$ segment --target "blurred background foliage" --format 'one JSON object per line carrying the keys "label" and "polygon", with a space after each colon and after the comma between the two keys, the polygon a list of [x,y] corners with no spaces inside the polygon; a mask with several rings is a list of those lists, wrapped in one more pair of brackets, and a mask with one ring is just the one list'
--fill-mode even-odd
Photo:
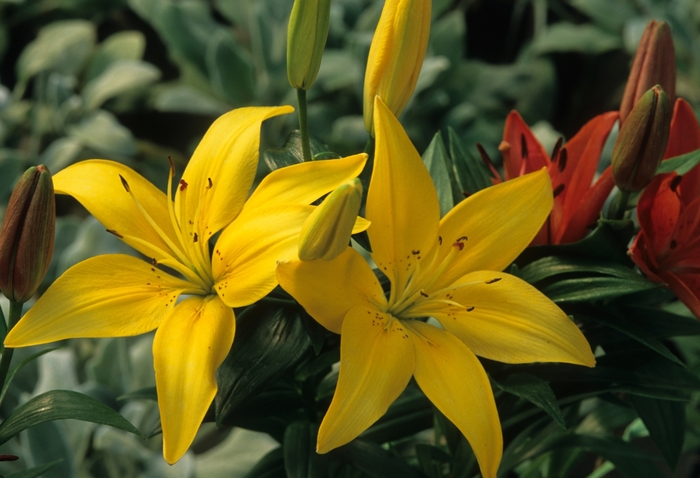
{"label": "blurred background foliage", "polygon": [[[17,177],[30,165],[44,163],[54,172],[84,158],[108,158],[130,165],[164,189],[167,176],[167,156],[172,156],[181,171],[198,140],[216,116],[237,106],[295,104],[296,98],[285,77],[286,27],[293,0],[5,0],[0,1],[0,216]],[[504,121],[510,109],[517,109],[546,145],[571,135],[596,114],[618,108],[633,52],[649,18],[667,20],[673,32],[678,64],[678,95],[700,108],[700,2],[689,0],[434,0],[430,44],[416,92],[400,119],[421,153],[438,131],[454,130],[469,155],[478,141],[496,162]],[[82,391],[114,407],[151,438],[148,442],[114,429],[80,422],[51,422],[23,433],[20,439],[3,445],[0,452],[21,455],[22,463],[1,465],[3,474],[62,459],[45,477],[243,477],[261,457],[278,445],[267,435],[205,424],[191,451],[173,468],[161,459],[157,407],[148,391],[154,385],[150,335],[135,338],[73,341],[22,369],[0,411],[4,416],[27,398],[55,388]],[[341,155],[362,151],[367,138],[362,119],[362,86],[366,57],[383,2],[379,0],[333,0],[328,44],[317,82],[308,92],[311,135]],[[131,252],[68,198],[60,197],[56,253],[45,284],[79,261],[102,252]],[[606,401],[578,425],[579,429],[616,430],[628,441],[646,433],[629,409]],[[294,114],[265,123],[263,147],[280,147],[298,123]],[[564,455],[545,454],[546,462],[527,462],[516,447],[505,452],[510,465],[530,463],[520,476],[534,477]],[[688,451],[700,447],[700,418],[696,396],[688,408],[691,425],[685,446]],[[416,449],[425,474],[437,477],[444,457],[420,445]],[[676,344],[697,378],[700,368],[700,347],[689,339]],[[280,458],[269,454],[251,476],[274,476]],[[360,465],[346,476],[362,476]],[[21,359],[32,351],[18,350]],[[313,376],[302,369],[296,375]]]}

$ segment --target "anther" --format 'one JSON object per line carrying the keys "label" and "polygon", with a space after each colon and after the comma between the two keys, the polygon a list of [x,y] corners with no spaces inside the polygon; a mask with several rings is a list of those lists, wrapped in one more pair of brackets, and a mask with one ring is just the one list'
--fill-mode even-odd
{"label": "anther", "polygon": [[183,179],[181,179],[179,183],[180,191],[184,191],[188,186],[188,183]]}
{"label": "anther", "polygon": [[485,284],[492,284],[497,282],[501,280],[503,278],[495,278],[485,282]]}
{"label": "anther", "polygon": [[121,182],[123,186],[127,192],[130,192],[130,188],[127,181],[126,180],[122,175],[119,175]]}
{"label": "anther", "polygon": [[124,237],[115,230],[106,229],[107,232],[114,235],[119,238],[122,239]]}
{"label": "anther", "polygon": [[443,240],[442,236],[438,236],[438,242],[441,247]]}
{"label": "anther", "polygon": [[171,156],[169,154],[168,156],[169,166],[171,175],[174,176],[175,174],[175,167],[174,162]]}
{"label": "anther", "polygon": [[474,310],[475,308],[475,306],[470,306],[472,307],[467,307],[466,310],[468,312],[470,312]]}
{"label": "anther", "polygon": [[198,242],[198,234],[195,232],[193,236],[193,242]]}
{"label": "anther", "polygon": [[154,267],[155,266],[159,263],[157,263],[157,259],[156,258],[152,258],[151,263]]}
{"label": "anther", "polygon": [[680,184],[683,176],[677,175],[671,181],[670,185],[670,189],[675,193],[677,188]]}
{"label": "anther", "polygon": [[213,183],[211,178],[208,177],[207,180],[208,180],[208,184],[207,189],[211,189],[213,187]]}
{"label": "anther", "polygon": [[466,236],[462,236],[457,239],[457,242],[464,242],[468,241],[468,237]]}
{"label": "anther", "polygon": [[462,242],[455,242],[454,244],[453,242],[453,247],[458,249],[459,251],[463,250],[464,246],[464,243]]}
{"label": "anther", "polygon": [[420,295],[427,298],[428,296],[429,298],[429,294],[425,293],[422,289],[420,292]]}
{"label": "anther", "polygon": [[522,159],[528,159],[529,154],[526,140],[525,136],[522,132],[521,135],[521,155]]}
{"label": "anther", "polygon": [[410,252],[414,255],[418,255],[420,254],[420,250],[413,250]]}

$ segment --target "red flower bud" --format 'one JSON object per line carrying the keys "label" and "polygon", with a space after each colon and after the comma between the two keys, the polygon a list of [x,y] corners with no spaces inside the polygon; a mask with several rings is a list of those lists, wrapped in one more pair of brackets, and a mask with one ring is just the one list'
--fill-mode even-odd
{"label": "red flower bud", "polygon": [[669,103],[673,105],[675,98],[676,68],[673,41],[670,29],[665,22],[651,20],[648,24],[640,41],[626,86],[620,108],[620,120],[623,124],[636,103],[644,93],[655,85],[660,85],[666,93]]}
{"label": "red flower bud", "polygon": [[656,85],[642,96],[632,110],[627,119],[623,124],[614,146],[611,160],[613,176],[615,183],[621,190],[629,192],[639,191],[649,184],[654,177],[667,145],[670,130],[671,112],[668,100],[662,88]]}
{"label": "red flower bud", "polygon": [[27,169],[16,185],[10,198],[0,232],[0,289],[6,297],[15,302],[25,302],[35,293],[48,269],[53,252],[55,231],[55,208],[54,189],[49,170],[44,165]]}

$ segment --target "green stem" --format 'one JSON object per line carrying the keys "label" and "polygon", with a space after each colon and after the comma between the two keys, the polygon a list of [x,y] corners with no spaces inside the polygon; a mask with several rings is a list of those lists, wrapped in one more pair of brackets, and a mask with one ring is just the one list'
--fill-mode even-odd
{"label": "green stem", "polygon": [[302,89],[297,89],[298,110],[303,156],[305,162],[311,161],[310,137],[309,134],[308,125],[307,106],[306,91]]}
{"label": "green stem", "polygon": [[627,204],[630,196],[630,192],[620,191],[616,199],[611,206],[609,217],[615,220],[619,220],[623,219],[627,208]]}
{"label": "green stem", "polygon": [[[14,349],[10,348],[5,348],[0,359],[0,387],[4,387],[5,383],[12,359]],[[20,302],[10,301],[9,322],[8,327],[8,331],[12,329],[19,320],[21,318],[23,303]]]}

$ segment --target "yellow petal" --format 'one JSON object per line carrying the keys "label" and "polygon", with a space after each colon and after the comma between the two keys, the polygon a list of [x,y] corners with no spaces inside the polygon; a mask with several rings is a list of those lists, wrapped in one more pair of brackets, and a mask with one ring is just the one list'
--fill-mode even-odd
{"label": "yellow petal", "polygon": [[7,347],[21,347],[42,344],[70,338],[129,336],[145,333],[157,327],[172,311],[178,296],[192,288],[191,284],[171,276],[143,261],[128,255],[102,255],[84,261],[67,270],[53,284],[10,332],[5,341]]}
{"label": "yellow petal", "polygon": [[156,332],[153,348],[157,393],[163,433],[163,451],[165,460],[171,464],[177,462],[190,446],[209,407],[217,393],[216,370],[226,357],[232,345],[235,331],[234,312],[215,295],[206,297],[191,297],[178,304],[174,313],[163,322]]}
{"label": "yellow petal", "polygon": [[[186,192],[186,220],[196,221],[195,229],[204,235],[207,239],[231,222],[239,213],[250,191],[257,169],[258,162],[261,124],[266,119],[294,111],[289,105],[280,107],[252,107],[236,109],[220,117],[211,125],[193,154],[181,178],[187,183]],[[176,211],[180,211],[179,202],[183,195],[180,187],[176,194]]]}
{"label": "yellow petal", "polygon": [[363,153],[344,158],[333,160],[321,160],[308,162],[277,169],[265,177],[245,204],[246,211],[258,208],[276,205],[307,205],[338,187],[344,182],[357,176],[362,170],[367,159],[367,155]]}
{"label": "yellow petal", "polygon": [[406,324],[415,348],[415,379],[422,390],[435,406],[459,429],[469,442],[475,454],[484,478],[495,478],[502,454],[503,444],[499,418],[489,380],[482,366],[474,354],[461,342],[449,333],[427,324],[417,321],[411,321]]}
{"label": "yellow petal", "polygon": [[366,216],[372,224],[368,231],[373,252],[372,256],[378,266],[390,278],[395,289],[402,291],[420,256],[424,261],[437,244],[438,225],[440,216],[437,195],[430,176],[420,157],[398,121],[379,98],[375,104],[376,151],[374,168],[368,192]]}
{"label": "yellow petal", "polygon": [[336,333],[341,333],[342,323],[346,315],[353,307],[361,305],[370,308],[384,308],[386,301],[380,284],[368,264],[356,250],[349,248],[343,253],[331,261],[293,262],[280,262],[277,268],[277,277],[281,286],[297,300],[313,318],[329,330]]}
{"label": "yellow petal", "polygon": [[535,236],[548,216],[552,208],[553,200],[551,185],[548,173],[543,169],[536,172],[484,189],[462,201],[441,220],[439,233],[442,239],[439,257],[444,258],[452,249],[452,245],[459,237],[467,237],[463,249],[432,290],[448,286],[468,272],[479,270],[503,270],[525,249]]}
{"label": "yellow petal", "polygon": [[268,294],[277,284],[275,269],[278,261],[297,259],[299,233],[304,222],[315,208],[313,206],[289,205],[282,207],[271,207],[264,209],[257,209],[250,213],[246,210],[228,227],[223,231],[216,244],[212,260],[212,265],[215,282],[215,289],[223,301],[230,307],[238,307],[251,304]]}
{"label": "yellow petal", "polygon": [[391,404],[404,390],[413,374],[414,366],[414,355],[413,346],[405,328],[400,321],[371,307],[358,306],[349,312],[343,323],[341,338],[341,356],[338,382],[334,396],[328,411],[321,424],[318,437],[317,452],[324,453],[350,442],[382,416]]}
{"label": "yellow petal", "polygon": [[437,298],[443,298],[448,294],[453,301],[463,304],[463,308],[447,307],[430,314],[439,320],[447,330],[464,342],[476,355],[506,363],[561,362],[577,364],[593,367],[595,362],[590,346],[582,333],[560,308],[535,288],[518,278],[502,272],[479,271],[467,275],[459,280],[457,286],[445,290]]}
{"label": "yellow petal", "polygon": [[[154,248],[129,238],[131,237],[144,241],[173,256],[170,247],[151,225],[123,184],[120,176],[125,179],[133,195],[146,213],[174,244],[178,241],[169,217],[166,195],[160,190],[132,169],[116,162],[104,160],[86,160],[72,165],[53,176],[54,187],[57,194],[67,194],[74,197],[109,230],[123,236],[125,242],[148,257],[155,258],[159,261],[165,259],[165,254],[159,254]],[[167,184],[164,177],[163,188]]]}

